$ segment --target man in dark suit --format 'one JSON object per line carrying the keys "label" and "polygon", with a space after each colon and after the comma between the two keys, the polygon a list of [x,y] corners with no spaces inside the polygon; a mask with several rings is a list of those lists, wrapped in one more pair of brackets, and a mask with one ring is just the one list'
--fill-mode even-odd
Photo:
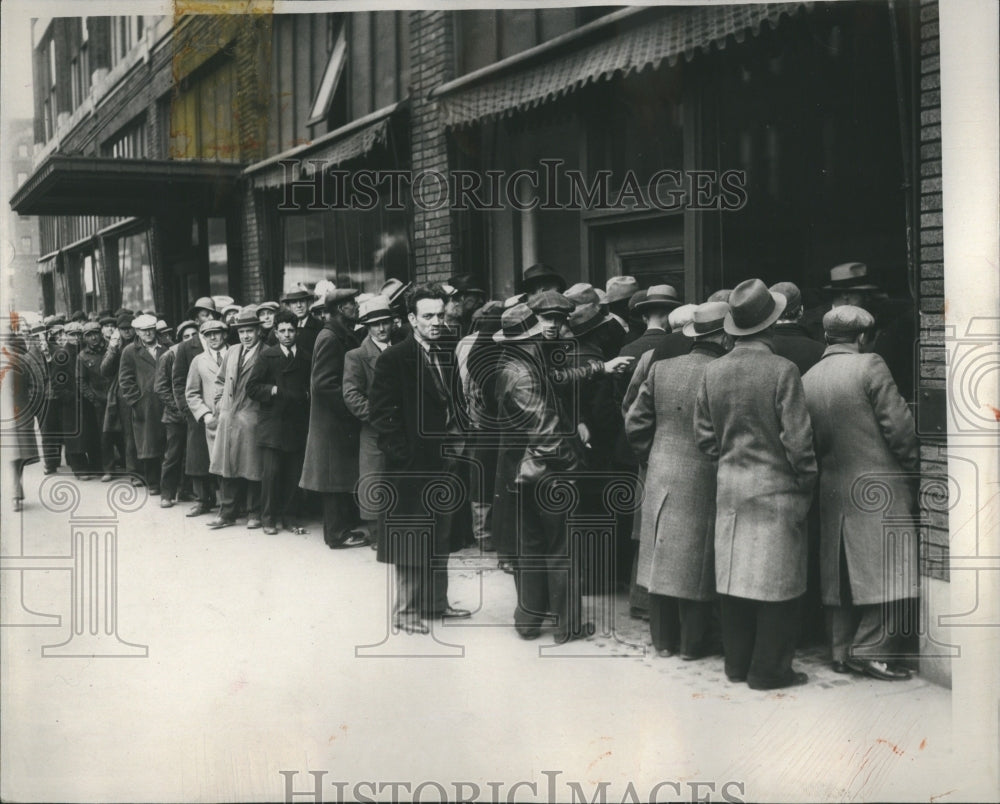
{"label": "man in dark suit", "polygon": [[824,351],[823,345],[811,337],[806,329],[800,322],[803,314],[802,295],[798,287],[792,282],[779,282],[770,287],[770,291],[780,293],[788,299],[785,311],[776,323],[774,329],[774,353],[794,363],[802,376],[819,361]]}
{"label": "man in dark suit", "polygon": [[[171,382],[177,409],[184,415],[187,429],[184,471],[192,480],[197,503],[186,516],[193,517],[209,513],[215,504],[214,484],[209,473],[210,460],[204,422],[198,420],[191,414],[186,397],[186,386],[190,365],[195,356],[206,348],[204,337],[200,333],[180,344],[175,356]],[[189,317],[200,327],[207,320],[219,318],[214,301],[208,297],[201,297],[193,304]]]}
{"label": "man in dark suit", "polygon": [[297,532],[302,531],[292,520],[293,503],[301,474],[309,423],[310,362],[308,354],[296,345],[298,330],[296,316],[289,310],[280,310],[275,316],[273,331],[278,343],[263,349],[251,372],[248,387],[248,395],[260,403],[261,409],[257,430],[257,440],[262,449],[263,473],[261,484],[261,514],[264,534],[277,534],[277,524]]}
{"label": "man in dark suit", "polygon": [[132,323],[138,337],[122,351],[119,372],[119,388],[121,397],[130,409],[130,418],[137,457],[139,461],[142,477],[152,496],[160,493],[160,468],[164,451],[164,429],[161,421],[162,409],[160,401],[154,390],[155,373],[157,361],[166,350],[157,341],[155,328],[156,318],[150,315],[139,315]]}
{"label": "man in dark suit", "polygon": [[453,356],[439,346],[444,330],[445,293],[439,285],[417,286],[410,297],[408,319],[413,331],[407,339],[385,350],[377,360],[369,400],[369,421],[378,434],[378,445],[386,457],[385,471],[412,473],[412,479],[396,480],[396,504],[392,512],[393,517],[434,518],[432,532],[426,539],[414,528],[396,530],[380,522],[377,560],[396,565],[396,601],[394,607],[394,626],[409,633],[429,633],[424,617],[461,618],[472,616],[469,611],[451,607],[448,601],[447,559],[452,547],[451,515],[427,508],[423,499],[426,488],[454,476],[442,448],[451,443],[462,443],[449,375],[454,365]]}
{"label": "man in dark suit", "polygon": [[316,296],[300,285],[285,293],[280,300],[284,304],[296,315],[297,327],[302,331],[297,334],[296,341],[297,349],[303,349],[311,355],[314,349],[316,339],[324,326],[309,313],[309,306]]}

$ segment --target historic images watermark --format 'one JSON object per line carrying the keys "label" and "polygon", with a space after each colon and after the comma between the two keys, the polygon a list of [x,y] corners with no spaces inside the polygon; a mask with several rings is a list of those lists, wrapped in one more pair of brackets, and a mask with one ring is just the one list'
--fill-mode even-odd
{"label": "historic images watermark", "polygon": [[[315,803],[352,801],[365,802],[387,801],[480,802],[488,801],[493,803],[522,801],[569,802],[576,804],[607,804],[611,802],[726,802],[738,804],[748,800],[745,783],[737,780],[720,781],[708,780],[661,780],[654,783],[638,785],[631,781],[624,785],[612,785],[610,781],[588,782],[560,778],[564,772],[556,770],[540,770],[544,780],[496,781],[477,782],[424,780],[419,782],[362,780],[352,782],[325,778],[330,773],[325,770],[312,770],[300,772],[307,778],[297,782],[300,771],[281,770],[284,804],[310,801]],[[297,790],[296,783],[305,785]]]}
{"label": "historic images watermark", "polygon": [[286,176],[279,211],[290,211],[339,209],[403,211],[411,206],[431,212],[448,208],[455,211],[538,210],[615,211],[740,211],[748,201],[746,172],[739,170],[691,170],[661,169],[644,178],[629,170],[618,176],[609,170],[599,170],[589,174],[566,166],[562,159],[541,159],[535,168],[478,171],[457,169],[446,174],[433,170],[342,170],[319,159],[281,159]]}

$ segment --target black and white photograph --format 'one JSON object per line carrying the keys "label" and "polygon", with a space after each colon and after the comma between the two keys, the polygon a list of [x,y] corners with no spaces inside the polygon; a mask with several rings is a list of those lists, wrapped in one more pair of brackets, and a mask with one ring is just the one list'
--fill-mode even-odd
{"label": "black and white photograph", "polygon": [[1000,801],[1000,5],[993,0],[666,1],[638,4],[371,0],[4,0],[0,28],[0,797],[3,802],[952,802]]}

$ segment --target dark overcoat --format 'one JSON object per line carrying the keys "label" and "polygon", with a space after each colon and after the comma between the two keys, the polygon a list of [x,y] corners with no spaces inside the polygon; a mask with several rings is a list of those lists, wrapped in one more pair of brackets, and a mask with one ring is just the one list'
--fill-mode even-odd
{"label": "dark overcoat", "polygon": [[263,459],[257,437],[257,429],[260,412],[260,403],[249,396],[247,388],[252,369],[259,357],[261,348],[260,343],[244,362],[243,356],[246,348],[240,344],[229,348],[221,370],[216,377],[217,389],[222,388],[217,407],[218,424],[216,438],[211,454],[210,472],[225,478],[243,478],[250,481],[261,481],[263,474]]}
{"label": "dark overcoat", "polygon": [[158,360],[154,382],[154,390],[160,400],[163,413],[161,419],[164,424],[184,424],[185,418],[178,409],[173,395],[172,384],[173,369],[177,352],[181,344],[174,344],[168,348]]}
{"label": "dark overcoat", "polygon": [[165,432],[161,422],[162,408],[160,401],[154,390],[154,384],[157,359],[167,350],[158,343],[155,348],[155,358],[137,338],[122,351],[119,378],[121,396],[131,409],[132,426],[136,447],[136,454],[139,459],[150,459],[162,456],[164,452]]}
{"label": "dark overcoat", "polygon": [[[123,412],[120,408],[119,381],[119,372],[122,349],[127,345],[120,342],[118,345],[109,345],[105,352],[100,365],[100,372],[108,380],[107,403],[104,414],[103,427],[103,432],[123,432],[122,416]],[[126,410],[125,415],[129,415]]]}
{"label": "dark overcoat", "polygon": [[[840,553],[842,545],[846,558],[853,604],[866,605],[919,595],[918,544],[916,528],[894,528],[891,541],[883,536],[883,517],[906,517],[914,515],[914,488],[919,471],[919,450],[912,416],[883,359],[875,354],[859,354],[853,345],[828,345],[821,360],[802,378],[814,432],[819,471],[821,590],[825,605],[841,605]],[[874,484],[867,492],[860,484],[868,474]]]}
{"label": "dark overcoat", "polygon": [[175,402],[187,425],[187,438],[185,450],[185,473],[191,476],[204,476],[209,474],[210,457],[204,424],[199,422],[191,413],[186,398],[186,387],[191,364],[195,357],[206,348],[200,333],[180,344],[175,355],[171,381]]}
{"label": "dark overcoat", "polygon": [[257,444],[289,453],[304,450],[309,426],[310,354],[296,346],[294,356],[287,357],[279,345],[263,347],[251,372],[247,387],[248,394],[260,404],[260,414],[257,430]]}
{"label": "dark overcoat", "polygon": [[324,326],[316,339],[312,356],[311,373],[309,428],[300,485],[304,489],[324,493],[354,491],[358,478],[358,457],[360,424],[347,407],[343,395],[343,379],[345,354],[359,345],[355,335],[334,319]]}
{"label": "dark overcoat", "polygon": [[[453,548],[452,532],[453,510],[442,510],[427,493],[434,481],[448,473],[444,448],[457,439],[449,436],[450,412],[445,382],[435,377],[421,346],[411,333],[405,340],[386,349],[377,359],[369,397],[369,421],[378,435],[378,445],[384,456],[386,473],[407,473],[412,479],[395,478],[392,482],[395,501],[388,514],[392,519],[414,518],[433,521],[432,539],[426,541],[415,532],[396,529],[388,534],[386,513],[380,513],[377,546],[378,561],[400,565],[427,566],[433,555],[447,555]],[[456,493],[464,495],[465,489],[458,489]]]}
{"label": "dark overcoat", "polygon": [[[350,411],[361,423],[359,453],[359,478],[380,473],[384,467],[384,456],[378,446],[378,434],[370,424],[369,395],[375,369],[375,364],[382,351],[368,335],[362,342],[361,346],[348,352],[345,356],[343,384],[343,394],[345,403]],[[365,500],[361,498],[359,505],[362,518],[366,520],[377,519],[377,512],[367,506]]]}
{"label": "dark overcoat", "polygon": [[712,343],[696,343],[689,354],[653,364],[625,421],[626,434],[638,457],[647,464],[640,536],[637,582],[651,593],[693,600],[710,600],[715,597],[714,548],[716,463],[697,447],[693,425],[695,401],[706,367],[724,352],[722,347]]}
{"label": "dark overcoat", "polygon": [[802,376],[819,361],[823,354],[823,344],[813,339],[804,326],[796,322],[778,322],[774,328],[774,352],[779,356],[786,358],[795,364]]}
{"label": "dark overcoat", "polygon": [[39,454],[35,428],[35,414],[44,410],[45,360],[40,350],[29,348],[24,338],[15,334],[11,339],[9,348],[0,353],[3,371],[0,375],[0,392],[3,402],[3,420],[8,427],[3,440],[4,455],[11,460],[31,463],[38,460]]}
{"label": "dark overcoat", "polygon": [[791,362],[774,354],[766,337],[739,340],[731,352],[707,365],[697,399],[694,422],[699,449],[718,461],[716,502],[715,555],[717,591],[721,594],[761,601],[786,601],[805,593],[807,550],[806,520],[817,472],[812,430],[799,372]]}

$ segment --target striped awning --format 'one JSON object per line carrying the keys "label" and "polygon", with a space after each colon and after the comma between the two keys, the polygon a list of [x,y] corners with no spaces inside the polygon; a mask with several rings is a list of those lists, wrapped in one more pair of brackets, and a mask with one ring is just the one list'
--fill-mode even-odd
{"label": "striped awning", "polygon": [[244,174],[256,189],[277,189],[292,181],[306,180],[312,176],[317,168],[331,168],[367,154],[387,141],[390,122],[393,114],[399,107],[398,102],[352,122],[307,144],[295,147],[268,159],[251,165],[244,170]]}
{"label": "striped awning", "polygon": [[674,66],[680,59],[691,60],[697,52],[725,48],[730,38],[741,43],[748,35],[757,35],[765,24],[775,29],[783,15],[792,15],[810,6],[810,1],[737,5],[677,6],[665,9],[632,8],[609,15],[573,32],[438,87],[430,95],[439,101],[443,124],[448,127],[460,126],[529,109],[573,92],[588,84],[660,66],[664,62]]}

